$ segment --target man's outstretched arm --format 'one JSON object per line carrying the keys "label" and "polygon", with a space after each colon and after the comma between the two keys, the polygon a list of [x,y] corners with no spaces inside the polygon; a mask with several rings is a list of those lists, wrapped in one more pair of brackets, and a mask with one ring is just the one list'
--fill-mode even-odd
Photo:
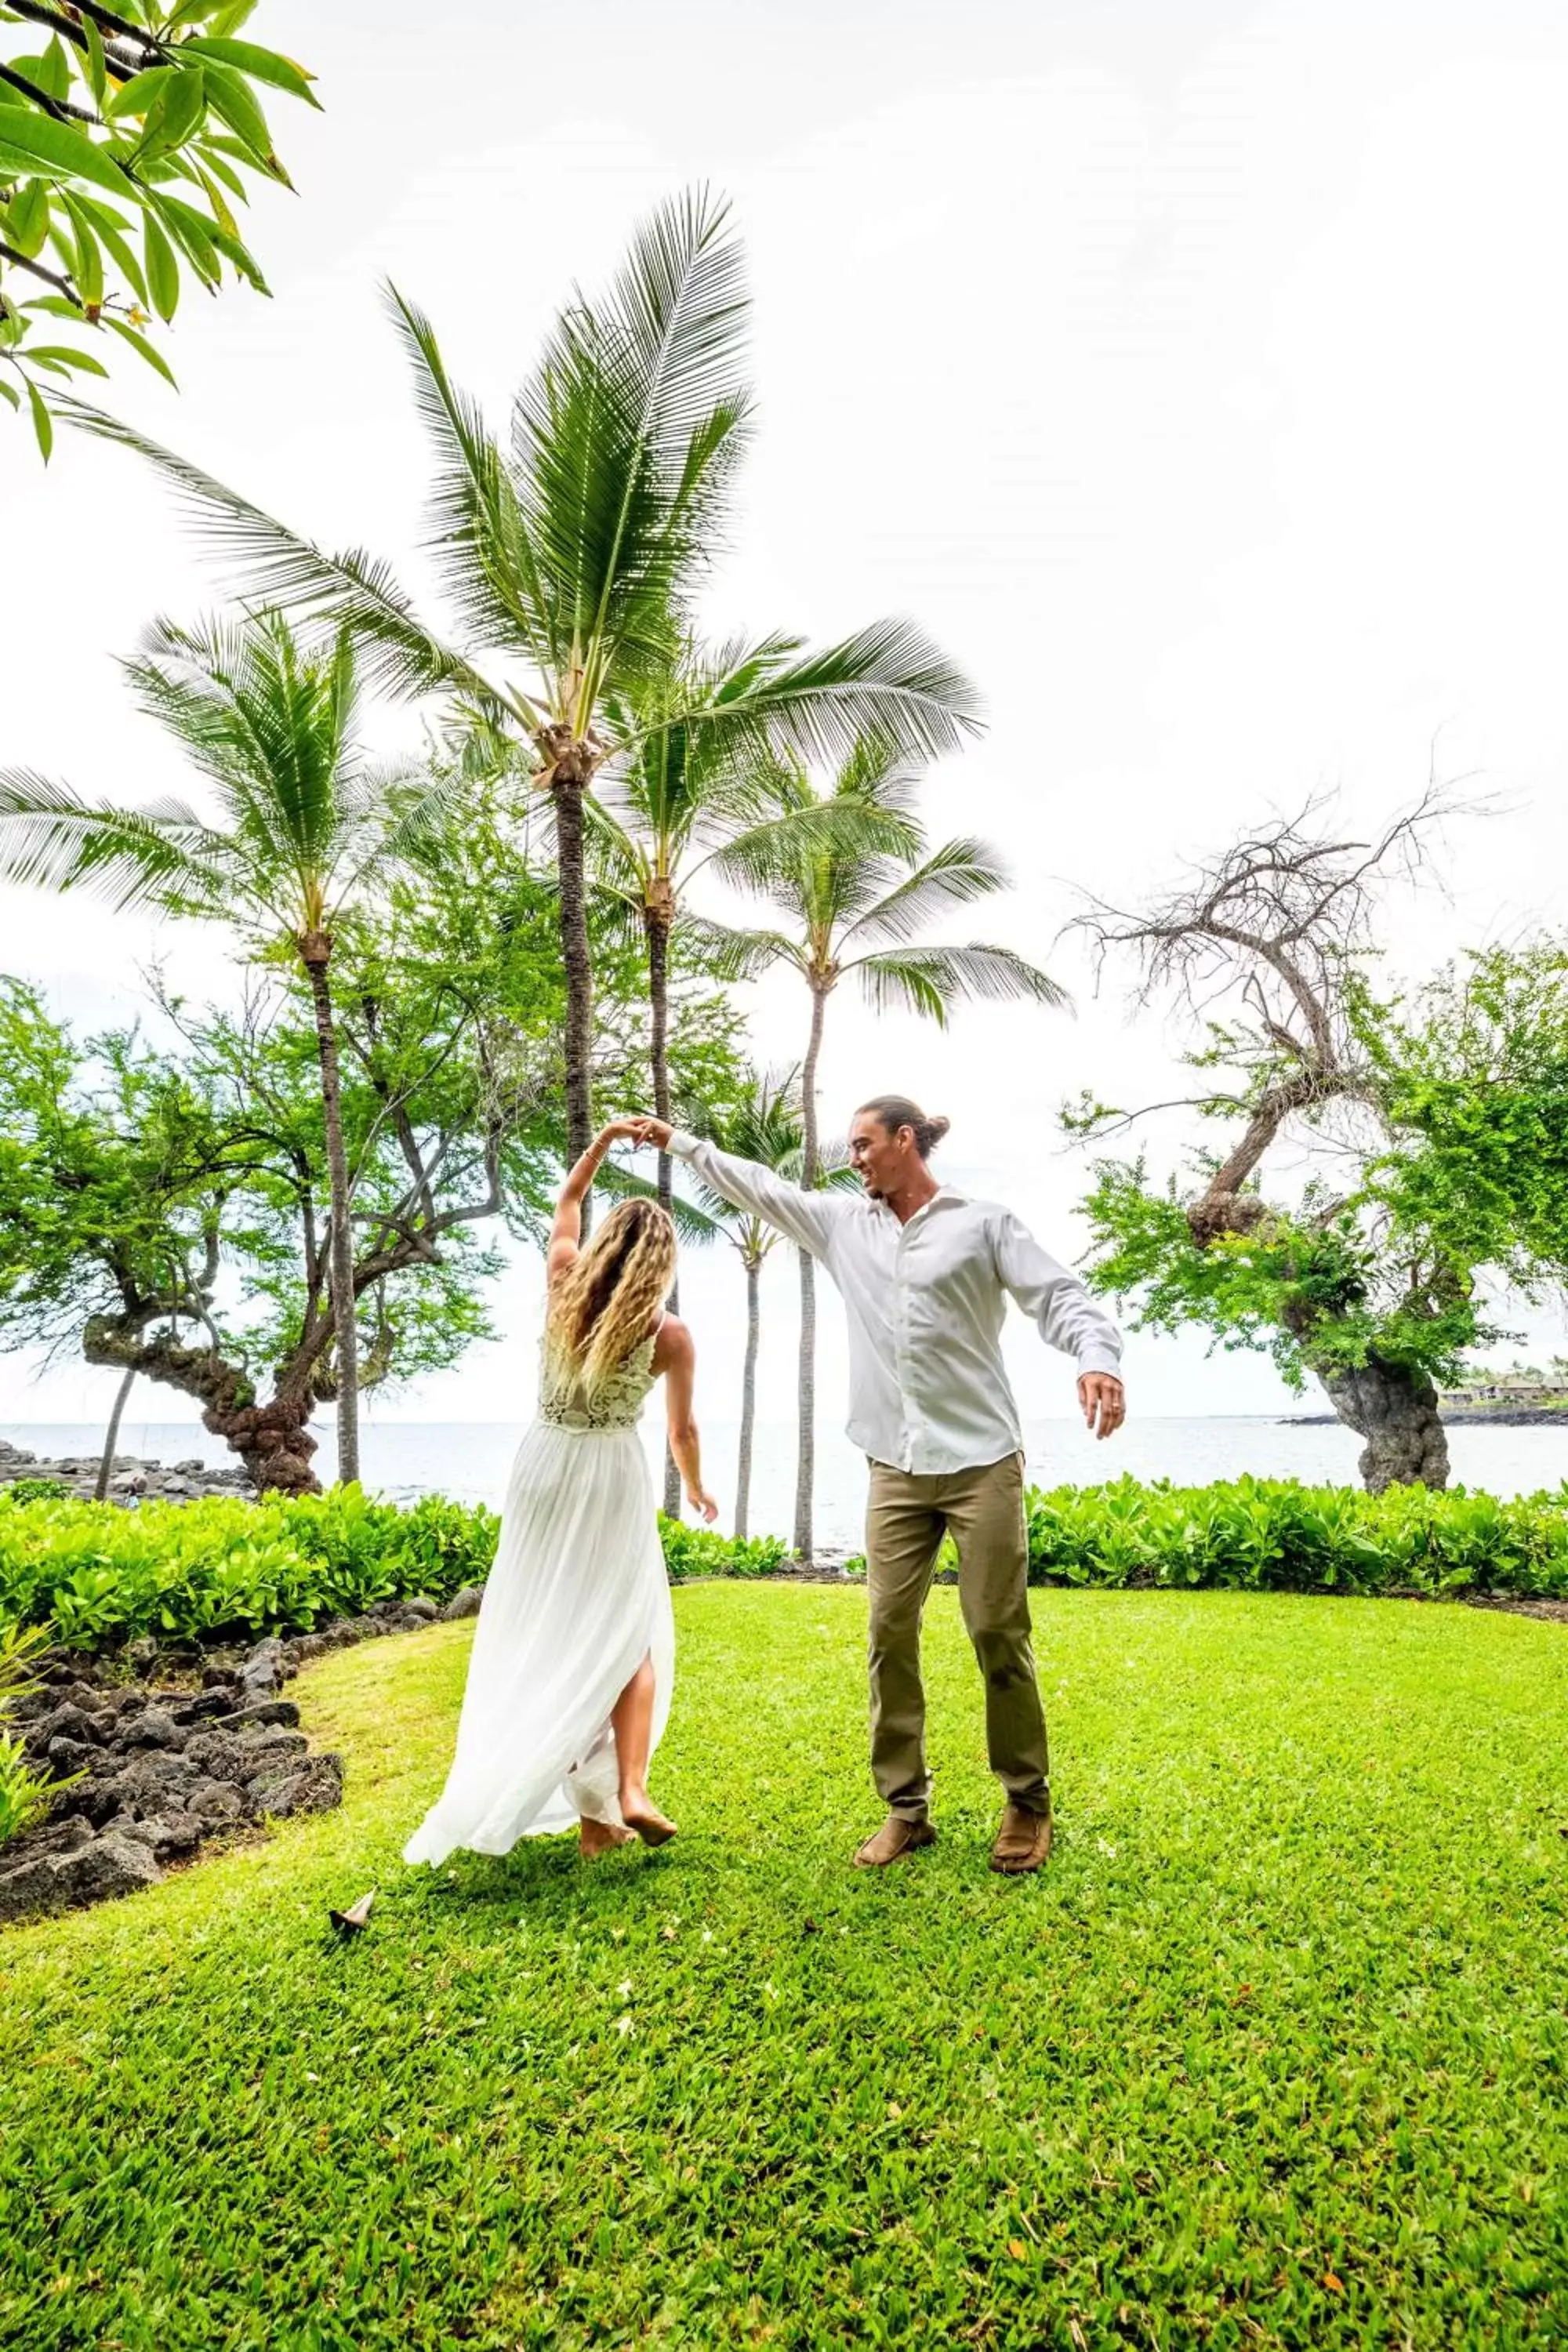
{"label": "man's outstretched arm", "polygon": [[847,1204],[843,1195],[805,1192],[761,1165],[721,1151],[710,1142],[649,1117],[638,1120],[639,1139],[688,1163],[712,1191],[733,1205],[763,1218],[802,1248],[818,1257],[826,1256],[833,1226]]}
{"label": "man's outstretched arm", "polygon": [[1110,1436],[1125,1418],[1125,1398],[1120,1370],[1122,1339],[1113,1321],[1079,1276],[1050,1256],[1015,1214],[1003,1211],[994,1235],[997,1271],[1002,1283],[1039,1330],[1047,1343],[1074,1357],[1079,1368],[1079,1395],[1087,1423],[1101,1437]]}

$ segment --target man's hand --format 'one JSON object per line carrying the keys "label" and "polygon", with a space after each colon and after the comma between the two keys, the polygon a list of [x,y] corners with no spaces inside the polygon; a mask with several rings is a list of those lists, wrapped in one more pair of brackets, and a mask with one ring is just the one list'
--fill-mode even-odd
{"label": "man's hand", "polygon": [[640,1147],[651,1146],[661,1151],[667,1150],[673,1133],[672,1126],[650,1116],[639,1115],[627,1122],[635,1141]]}
{"label": "man's hand", "polygon": [[1116,1376],[1100,1373],[1085,1373],[1078,1381],[1078,1391],[1088,1427],[1100,1439],[1108,1438],[1121,1425],[1125,1418],[1125,1394],[1121,1381]]}

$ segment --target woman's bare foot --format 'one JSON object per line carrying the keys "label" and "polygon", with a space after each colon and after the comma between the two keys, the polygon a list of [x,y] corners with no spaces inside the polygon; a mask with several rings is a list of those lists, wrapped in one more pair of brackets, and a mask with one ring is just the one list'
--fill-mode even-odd
{"label": "woman's bare foot", "polygon": [[635,1833],[633,1830],[584,1817],[580,1820],[580,1844],[583,1859],[590,1861],[595,1860],[613,1848],[632,1842]]}
{"label": "woman's bare foot", "polygon": [[676,1825],[659,1811],[648,1797],[646,1789],[623,1791],[620,1800],[621,1813],[629,1829],[646,1844],[653,1846],[660,1845],[677,1836]]}

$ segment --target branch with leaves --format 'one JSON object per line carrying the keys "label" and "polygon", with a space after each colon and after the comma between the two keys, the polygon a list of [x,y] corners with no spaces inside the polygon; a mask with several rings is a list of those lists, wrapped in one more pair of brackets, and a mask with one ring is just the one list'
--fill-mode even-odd
{"label": "branch with leaves", "polygon": [[165,12],[127,0],[123,14],[80,1],[4,0],[0,7],[0,399],[28,413],[45,461],[51,456],[58,390],[79,375],[107,377],[108,341],[117,339],[172,383],[172,371],[148,328],[174,321],[185,274],[216,294],[227,274],[265,294],[268,288],[237,220],[257,178],[289,188],[258,89],[276,89],[315,107],[309,73],[290,60],[238,36],[257,0],[185,0]]}

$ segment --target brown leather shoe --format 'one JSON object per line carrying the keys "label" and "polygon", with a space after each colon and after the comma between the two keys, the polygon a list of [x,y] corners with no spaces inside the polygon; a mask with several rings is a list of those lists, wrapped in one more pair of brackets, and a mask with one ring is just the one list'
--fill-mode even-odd
{"label": "brown leather shoe", "polygon": [[930,1822],[911,1822],[895,1814],[889,1816],[881,1828],[858,1849],[854,1857],[855,1866],[865,1868],[883,1867],[936,1842],[936,1832]]}
{"label": "brown leather shoe", "polygon": [[1051,1850],[1053,1828],[1048,1799],[1046,1811],[1037,1813],[1010,1802],[1005,1807],[990,1858],[991,1870],[1006,1874],[1022,1874],[1037,1871],[1046,1862]]}

